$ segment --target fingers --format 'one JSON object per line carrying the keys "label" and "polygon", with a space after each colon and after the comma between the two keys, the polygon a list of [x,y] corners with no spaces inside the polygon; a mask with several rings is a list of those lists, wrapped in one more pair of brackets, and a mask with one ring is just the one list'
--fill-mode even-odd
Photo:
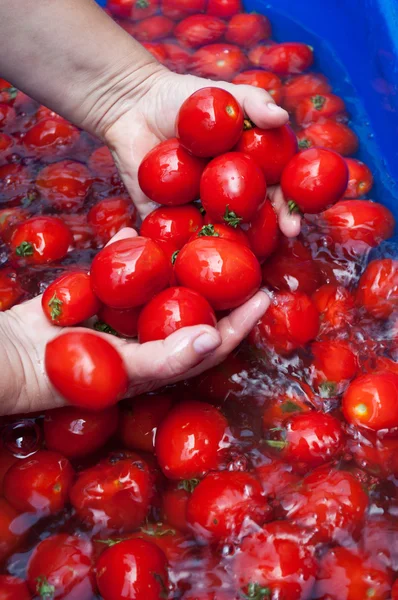
{"label": "fingers", "polygon": [[286,124],[290,118],[287,111],[277,105],[269,94],[265,90],[248,85],[237,85],[229,84],[226,88],[233,94],[240,103],[246,115],[260,128],[265,129],[279,127]]}
{"label": "fingers", "polygon": [[129,227],[125,227],[115,234],[109,241],[106,245],[107,246],[117,241],[125,239],[137,237],[139,235],[138,234],[135,229]]}
{"label": "fingers", "polygon": [[291,214],[289,211],[288,206],[281,189],[280,186],[273,186],[267,189],[268,195],[278,216],[279,227],[283,234],[289,237],[295,237],[300,234],[301,224],[301,218],[299,214]]}

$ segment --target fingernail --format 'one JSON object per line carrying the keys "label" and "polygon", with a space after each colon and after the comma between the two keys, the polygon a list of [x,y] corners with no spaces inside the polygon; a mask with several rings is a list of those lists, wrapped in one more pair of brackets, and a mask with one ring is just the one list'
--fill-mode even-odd
{"label": "fingernail", "polygon": [[285,110],[284,109],[273,102],[268,102],[267,105],[268,110],[276,114],[276,113],[280,113],[282,116],[282,113],[286,113],[287,114]]}
{"label": "fingernail", "polygon": [[193,343],[193,347],[195,351],[199,354],[204,354],[208,353],[212,351],[220,345],[220,341],[219,337],[215,334],[213,335],[209,333],[203,333],[196,338]]}

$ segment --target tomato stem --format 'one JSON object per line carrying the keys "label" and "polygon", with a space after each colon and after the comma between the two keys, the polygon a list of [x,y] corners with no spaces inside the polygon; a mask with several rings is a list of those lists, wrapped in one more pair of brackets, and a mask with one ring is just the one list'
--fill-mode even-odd
{"label": "tomato stem", "polygon": [[55,586],[49,583],[46,577],[42,576],[36,577],[36,591],[39,596],[42,600],[53,600],[55,592]]}
{"label": "tomato stem", "polygon": [[287,401],[283,403],[282,402],[281,409],[283,413],[302,412],[302,408],[292,401],[291,400],[287,400]]}
{"label": "tomato stem", "polygon": [[175,264],[177,257],[179,253],[179,250],[178,250],[174,252],[171,257],[171,261],[173,265]]}
{"label": "tomato stem", "polygon": [[219,234],[215,231],[214,226],[213,224],[209,224],[204,226],[200,229],[200,230],[197,235],[200,236],[206,236],[219,237]]}
{"label": "tomato stem", "polygon": [[117,331],[115,330],[106,323],[105,322],[97,321],[94,325],[94,329],[97,331],[113,335],[117,337],[120,337]]}
{"label": "tomato stem", "polygon": [[304,138],[304,139],[298,141],[298,145],[299,149],[306,149],[310,148],[312,144],[311,143],[308,139]]}
{"label": "tomato stem", "polygon": [[279,449],[277,450],[282,450],[286,447],[287,443],[286,441],[280,440],[266,440],[266,444],[272,448]]}
{"label": "tomato stem", "polygon": [[48,303],[48,305],[51,310],[50,315],[52,320],[54,321],[58,319],[62,314],[62,308],[63,302],[59,299],[57,297],[55,292],[53,296],[51,299]]}
{"label": "tomato stem", "polygon": [[337,387],[336,383],[331,381],[327,381],[320,384],[319,389],[321,397],[326,398],[331,398],[335,396],[336,395]]}
{"label": "tomato stem", "polygon": [[194,478],[192,479],[187,479],[180,482],[178,486],[179,489],[183,489],[191,494],[195,488],[199,483],[201,481],[198,479]]}
{"label": "tomato stem", "polygon": [[242,220],[242,218],[237,216],[235,212],[234,211],[230,211],[228,206],[227,204],[223,218],[226,223],[232,227],[237,228],[237,227]]}
{"label": "tomato stem", "polygon": [[33,255],[34,253],[34,248],[32,243],[25,241],[23,241],[16,249],[15,251],[17,256],[24,257],[29,257]]}
{"label": "tomato stem", "polygon": [[246,131],[251,129],[255,127],[257,127],[256,126],[253,121],[246,117],[244,120],[243,125],[243,130]]}
{"label": "tomato stem", "polygon": [[263,600],[266,598],[270,598],[271,591],[270,588],[260,586],[260,584],[251,582],[247,587],[247,594],[242,594],[243,598],[247,600]]}
{"label": "tomato stem", "polygon": [[301,212],[297,204],[292,200],[288,200],[287,204],[288,206],[289,214],[301,214]]}
{"label": "tomato stem", "polygon": [[320,95],[317,95],[313,97],[312,96],[311,101],[315,109],[319,111],[322,109],[326,101],[326,99],[324,96]]}

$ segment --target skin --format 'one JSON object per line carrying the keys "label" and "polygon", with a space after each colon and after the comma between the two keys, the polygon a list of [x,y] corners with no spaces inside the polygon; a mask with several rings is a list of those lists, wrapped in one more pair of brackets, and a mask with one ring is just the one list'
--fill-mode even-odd
{"label": "skin", "polygon": [[[139,189],[137,178],[138,167],[145,154],[162,140],[173,136],[177,112],[184,100],[196,90],[214,84],[233,93],[250,119],[263,128],[279,127],[288,121],[288,113],[274,104],[271,96],[263,90],[249,86],[210,81],[195,76],[174,74],[161,65],[137,42],[116,24],[91,0],[64,0],[58,3],[51,0],[15,0],[0,5],[0,54],[3,58],[0,75],[28,94],[80,127],[99,137],[110,148],[124,182],[141,216],[144,217],[156,207]],[[238,345],[268,308],[269,297],[262,291],[219,322],[216,328],[200,325],[179,330],[163,341],[140,344],[107,336],[108,341],[115,345],[124,359],[130,380],[130,395],[136,395],[179,380],[194,376],[220,362]],[[42,313],[40,296],[0,314],[0,361],[4,374],[0,382],[0,414],[34,411],[60,406],[66,403],[53,390],[44,372],[43,360],[45,345],[63,330],[50,324]],[[301,228],[298,215],[290,216],[280,188],[270,188],[269,193],[278,215],[281,231],[288,236],[296,236]],[[123,229],[114,239],[138,235],[132,229]]]}

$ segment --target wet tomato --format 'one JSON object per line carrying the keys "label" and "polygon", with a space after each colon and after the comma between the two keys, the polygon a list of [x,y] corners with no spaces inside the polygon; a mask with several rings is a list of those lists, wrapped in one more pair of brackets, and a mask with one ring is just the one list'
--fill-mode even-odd
{"label": "wet tomato", "polygon": [[173,20],[163,15],[154,15],[144,19],[136,24],[133,29],[135,38],[140,41],[145,42],[150,42],[168,37],[172,35],[175,24]]}
{"label": "wet tomato", "polygon": [[124,447],[133,450],[139,450],[153,453],[155,450],[154,442],[156,434],[157,428],[170,410],[172,406],[172,396],[164,394],[154,394],[149,396],[144,395],[140,397],[136,397],[123,406],[120,419],[119,434]]}
{"label": "wet tomato", "polygon": [[13,140],[9,135],[2,133],[0,133],[0,159],[2,159],[6,157],[12,152]]}
{"label": "wet tomato", "polygon": [[268,198],[256,215],[254,220],[250,223],[246,233],[251,249],[260,262],[264,261],[275,251],[278,246],[280,237],[279,233],[278,220],[277,215],[269,199]]}
{"label": "wet tomato", "polygon": [[171,524],[158,522],[158,523],[144,525],[137,532],[128,535],[129,539],[141,539],[149,542],[155,545],[163,551],[170,565],[173,566],[173,563],[178,566],[182,560],[189,557],[190,551],[190,546],[193,546],[193,542],[183,533],[170,526]]}
{"label": "wet tomato", "polygon": [[270,37],[272,32],[270,23],[267,17],[261,14],[251,13],[252,14],[242,13],[233,16],[229,22],[225,37],[226,41],[229,43],[245,47],[251,47],[263,40]]}
{"label": "wet tomato", "polygon": [[355,319],[355,303],[354,298],[350,292],[342,286],[334,284],[325,284],[318,289],[312,296],[312,300],[320,314],[321,320],[321,331],[332,329],[338,329],[353,323]]}
{"label": "wet tomato", "polygon": [[318,94],[314,96],[308,96],[300,101],[295,110],[295,117],[296,123],[300,126],[305,126],[325,118],[335,118],[344,115],[345,111],[345,103],[340,97],[333,94]]}
{"label": "wet tomato", "polygon": [[243,7],[242,6],[241,0],[208,0],[207,5],[207,13],[211,15],[217,16],[224,19],[229,19],[238,13],[242,12]]}
{"label": "wet tomato", "polygon": [[165,64],[167,60],[167,54],[166,50],[161,42],[142,42],[142,46],[148,50],[160,63]]}
{"label": "wet tomato", "polygon": [[18,511],[2,497],[0,497],[0,563],[3,563],[4,560],[15,551],[16,551],[24,539],[27,528]]}
{"label": "wet tomato", "polygon": [[319,146],[336,152],[344,156],[355,154],[358,148],[358,139],[355,133],[346,125],[332,119],[325,119],[320,122],[312,124],[301,131],[297,134],[300,149],[305,149],[314,146]]}
{"label": "wet tomato", "polygon": [[138,322],[138,336],[140,343],[164,339],[182,327],[187,327],[196,325],[205,324],[215,327],[217,320],[213,310],[207,300],[195,291],[182,287],[171,287],[161,292],[152,299],[141,311]]}
{"label": "wet tomato", "polygon": [[[247,238],[246,234],[241,228],[237,227],[235,228],[225,224],[216,223],[214,224],[209,222],[209,223],[205,225],[193,235],[190,239],[190,241],[203,237],[217,237],[225,239],[248,246],[249,246],[249,242]],[[206,221],[211,219],[205,217],[205,221]]]}
{"label": "wet tomato", "polygon": [[309,73],[290,77],[284,84],[284,98],[283,105],[289,112],[293,112],[302,99],[309,96],[314,96],[318,94],[322,95],[331,92],[331,87],[326,77],[323,74]]}
{"label": "wet tomato", "polygon": [[74,210],[81,208],[90,189],[92,182],[91,176],[88,170],[83,164],[70,160],[64,160],[44,167],[38,174],[36,180],[36,186],[43,197],[54,208],[65,210]]}
{"label": "wet tomato", "polygon": [[14,508],[22,512],[34,512],[44,515],[54,514],[60,511],[65,505],[74,476],[74,472],[68,460],[60,454],[51,451],[41,450],[30,457],[20,460],[12,465],[5,475],[3,484],[4,496]]}
{"label": "wet tomato", "polygon": [[0,125],[2,128],[6,128],[14,123],[14,122],[16,118],[16,112],[14,108],[7,104],[1,103],[0,104]]}
{"label": "wet tomato", "polygon": [[0,312],[10,309],[13,306],[20,300],[24,293],[24,291],[19,281],[17,273],[11,267],[6,267],[1,269],[0,270]]}
{"label": "wet tomato", "polygon": [[160,466],[164,474],[171,479],[190,479],[199,477],[210,470],[217,468],[222,459],[221,452],[226,445],[225,437],[227,432],[228,423],[223,415],[214,407],[206,403],[191,401],[185,401],[172,409],[158,427],[156,435],[155,445],[156,455]]}
{"label": "wet tomato", "polygon": [[135,222],[136,212],[134,205],[129,198],[121,197],[116,196],[104,199],[93,206],[87,214],[87,219],[88,223],[92,228],[100,241],[104,246],[119,230],[125,227],[133,227]]}
{"label": "wet tomato", "polygon": [[312,384],[316,386],[322,397],[332,397],[342,393],[350,380],[357,374],[359,368],[358,359],[355,353],[351,347],[347,342],[341,340],[325,341],[312,342],[311,351],[314,357],[312,365]]}
{"label": "wet tomato", "polygon": [[25,221],[29,218],[29,213],[25,210],[16,206],[15,208],[8,208],[0,209],[0,238],[3,242],[8,243],[10,242],[13,233],[16,226]]}
{"label": "wet tomato", "polygon": [[363,307],[371,316],[377,319],[386,319],[398,308],[398,261],[386,258],[375,260],[369,263],[359,281],[356,293],[356,302],[359,307]]}
{"label": "wet tomato", "polygon": [[227,152],[236,144],[243,130],[243,112],[241,106],[229,92],[218,88],[208,87],[199,90],[190,96],[182,105],[178,114],[176,125],[177,133],[184,147],[197,156],[204,157],[210,157]]}
{"label": "wet tomato", "polygon": [[198,481],[196,478],[192,480],[185,480],[178,482],[170,482],[166,489],[162,492],[162,511],[161,509],[162,518],[173,527],[185,532],[189,531],[187,520],[187,509],[188,501],[193,490]]}
{"label": "wet tomato", "polygon": [[226,29],[226,24],[220,19],[216,17],[208,15],[197,14],[187,17],[179,22],[174,31],[174,35],[180,43],[191,48],[199,47],[208,44],[214,43],[221,39]]}
{"label": "wet tomato", "polygon": [[60,260],[66,256],[68,249],[72,244],[73,239],[70,230],[61,219],[49,216],[37,216],[27,220],[16,227],[11,239],[10,246],[17,261],[24,264],[44,264]]}
{"label": "wet tomato", "polygon": [[47,288],[42,297],[42,307],[45,315],[52,324],[64,327],[78,324],[88,319],[97,314],[101,304],[92,292],[90,276],[81,270],[63,275],[57,279]]}
{"label": "wet tomato", "polygon": [[107,146],[101,146],[93,151],[88,160],[88,166],[92,173],[98,177],[109,178],[117,173],[117,169],[114,160],[110,151]]}
{"label": "wet tomato", "polygon": [[286,75],[300,73],[308,69],[313,64],[313,50],[309,45],[293,42],[287,42],[273,45],[265,48],[260,57],[259,66],[267,70],[269,70],[279,75]]}
{"label": "wet tomato", "polygon": [[37,156],[53,156],[61,153],[65,151],[70,150],[80,137],[80,133],[78,129],[69,123],[53,119],[42,119],[27,131],[22,141],[23,145],[28,152],[31,151]]}
{"label": "wet tomato", "polygon": [[348,181],[348,169],[344,160],[335,152],[320,148],[314,148],[302,152],[294,156],[285,167],[281,180],[282,191],[288,203],[290,211],[293,212],[298,209],[304,213],[317,214],[336,202],[342,197],[346,189]]}
{"label": "wet tomato", "polygon": [[365,195],[372,189],[373,183],[373,177],[369,167],[359,160],[351,158],[347,158],[345,159],[349,172],[349,179],[347,188],[344,197],[347,198],[357,198]]}
{"label": "wet tomato", "polygon": [[[203,237],[187,244],[179,253],[175,265],[175,274],[179,284],[194,290],[206,298],[215,310],[224,310],[237,307],[250,298],[259,289],[261,282],[261,272],[259,263],[253,253],[245,246],[225,239],[213,237]],[[239,287],[233,284],[239,277]]]}
{"label": "wet tomato", "polygon": [[277,459],[273,456],[269,461],[269,462],[260,466],[255,469],[255,475],[260,482],[263,490],[263,495],[270,498],[274,498],[280,495],[282,491],[289,486],[295,485],[299,480],[299,476],[293,472],[293,469],[291,465]]}
{"label": "wet tomato", "polygon": [[182,47],[176,43],[168,42],[163,42],[163,47],[166,52],[167,64],[170,69],[175,72],[184,74],[187,70],[187,68],[191,54],[190,50]]}
{"label": "wet tomato", "polygon": [[94,292],[103,303],[114,308],[122,309],[138,307],[146,303],[157,293],[167,286],[171,275],[171,264],[162,250],[153,240],[142,237],[137,237],[120,240],[112,243],[97,254],[91,266],[91,279]]}
{"label": "wet tomato", "polygon": [[207,2],[204,0],[162,0],[162,4],[161,8],[164,15],[175,20],[179,20],[191,14],[200,13],[205,12]]}
{"label": "wet tomato", "polygon": [[156,241],[161,240],[169,241],[173,243],[177,249],[180,249],[186,244],[193,234],[199,230],[203,224],[203,217],[199,209],[192,205],[183,205],[185,206],[167,207],[161,207],[153,211],[143,220],[140,231],[140,235],[152,239]]}
{"label": "wet tomato", "polygon": [[118,421],[119,412],[117,407],[111,407],[102,411],[93,412],[73,407],[63,407],[46,412],[43,426],[45,442],[48,449],[60,453],[70,459],[86,456],[101,448],[112,435],[116,432]]}
{"label": "wet tomato", "polygon": [[[382,439],[378,437],[377,433],[370,430],[366,430],[362,428],[360,433],[358,429],[354,430],[353,435],[348,437],[347,444],[347,451],[352,455],[353,459],[359,468],[374,476],[384,479],[398,474],[398,440],[393,437],[386,437]],[[390,546],[396,548],[395,544]]]}
{"label": "wet tomato", "polygon": [[251,85],[266,90],[272,97],[276,104],[280,105],[283,98],[283,86],[281,81],[278,76],[266,71],[256,70],[247,70],[249,71],[244,71],[239,74],[233,79],[232,83],[237,84],[242,84]]}
{"label": "wet tomato", "polygon": [[241,71],[246,67],[247,63],[246,56],[238,46],[230,44],[212,44],[204,46],[195,52],[191,58],[189,64],[190,71],[194,74],[199,76],[217,80],[230,81]]}
{"label": "wet tomato", "polygon": [[0,188],[1,196],[0,203],[7,202],[20,203],[26,196],[31,185],[31,176],[29,170],[20,164],[10,163],[12,164],[0,165]]}
{"label": "wet tomato", "polygon": [[130,337],[134,338],[137,337],[138,331],[138,320],[142,307],[136,307],[129,309],[117,309],[102,305],[97,314],[99,320],[94,326],[97,331],[101,331],[105,333],[115,333],[123,337]]}
{"label": "wet tomato", "polygon": [[25,581],[19,578],[8,575],[0,575],[0,596],[1,600],[31,600],[31,595],[29,590]]}
{"label": "wet tomato", "polygon": [[73,244],[75,248],[82,249],[90,248],[93,244],[94,240],[94,231],[87,221],[87,216],[84,214],[75,214],[65,213],[63,214],[59,214],[59,219],[60,217],[70,230],[73,238]]}
{"label": "wet tomato", "polygon": [[121,17],[130,18],[134,20],[139,20],[150,16],[156,13],[158,8],[158,3],[154,0],[107,0],[106,6],[114,16]]}
{"label": "wet tomato", "polygon": [[[205,165],[205,161],[192,155],[185,150],[179,140],[173,138],[160,143],[145,156],[139,167],[138,178],[141,189],[150,199],[160,204],[168,206],[175,206],[189,203],[199,198],[199,191],[200,179]],[[162,174],[160,179],[158,173]]]}

